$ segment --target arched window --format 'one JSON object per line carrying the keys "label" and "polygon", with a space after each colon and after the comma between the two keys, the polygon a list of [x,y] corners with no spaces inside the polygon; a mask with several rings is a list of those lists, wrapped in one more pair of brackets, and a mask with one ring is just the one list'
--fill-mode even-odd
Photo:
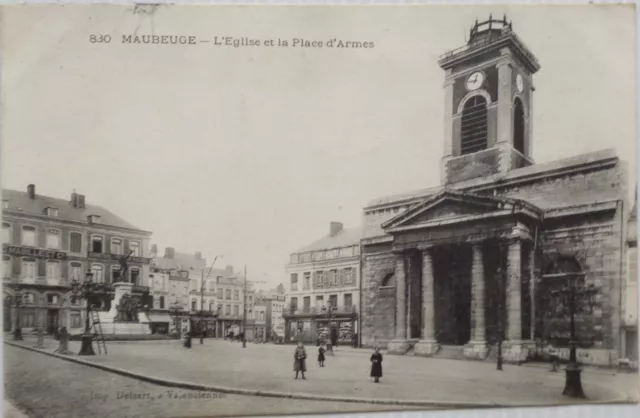
{"label": "arched window", "polygon": [[31,304],[35,303],[35,298],[33,294],[31,293],[24,293],[22,296],[22,303],[25,304]]}
{"label": "arched window", "polygon": [[519,152],[525,156],[525,124],[524,109],[523,104],[520,98],[516,98],[514,104],[514,121],[513,140],[514,148]]}
{"label": "arched window", "polygon": [[487,148],[487,102],[485,98],[479,94],[470,98],[465,102],[462,114],[461,127],[461,155],[470,154],[483,150]]}

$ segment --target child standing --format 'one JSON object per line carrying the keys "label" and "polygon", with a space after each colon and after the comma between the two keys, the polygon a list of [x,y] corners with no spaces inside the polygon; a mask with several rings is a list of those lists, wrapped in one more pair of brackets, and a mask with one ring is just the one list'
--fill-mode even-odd
{"label": "child standing", "polygon": [[324,347],[321,345],[320,344],[318,358],[318,362],[320,367],[324,367],[325,355],[324,356],[325,351]]}

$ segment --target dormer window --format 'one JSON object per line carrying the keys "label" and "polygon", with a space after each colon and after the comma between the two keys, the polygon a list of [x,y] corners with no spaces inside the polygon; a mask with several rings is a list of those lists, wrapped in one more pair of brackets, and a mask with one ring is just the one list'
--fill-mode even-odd
{"label": "dormer window", "polygon": [[89,215],[88,218],[89,223],[100,223],[100,216],[96,215]]}
{"label": "dormer window", "polygon": [[57,217],[58,215],[58,208],[48,207],[45,210],[45,214],[48,216]]}

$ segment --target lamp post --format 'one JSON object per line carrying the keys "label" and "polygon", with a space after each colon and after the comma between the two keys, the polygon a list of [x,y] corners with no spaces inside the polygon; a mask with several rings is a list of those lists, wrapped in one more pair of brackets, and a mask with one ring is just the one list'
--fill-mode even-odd
{"label": "lamp post", "polygon": [[203,300],[206,281],[207,281],[217,259],[224,257],[221,255],[216,255],[210,267],[206,277],[204,277],[204,269],[202,270],[201,275],[201,279],[200,294],[201,298],[200,303],[200,309],[199,313],[200,321],[200,330],[201,334],[200,343],[203,344],[204,334],[204,330],[202,329],[204,324],[203,312],[204,310],[204,302]]}
{"label": "lamp post", "polygon": [[[242,332],[242,347],[246,349],[246,322],[247,308],[246,304],[247,296],[247,286],[248,282],[247,277],[247,269],[245,264],[244,271],[244,279],[243,302],[243,312],[241,332]],[[251,283],[255,284],[260,283],[265,283],[265,281],[257,281]]]}
{"label": "lamp post", "polygon": [[578,272],[571,273],[547,275],[547,277],[551,277],[567,279],[559,288],[551,291],[551,295],[556,297],[560,302],[557,306],[556,312],[568,314],[570,322],[570,341],[569,339],[570,352],[569,363],[565,370],[565,386],[563,391],[563,395],[576,398],[586,398],[581,383],[581,367],[577,360],[576,350],[578,341],[576,336],[575,317],[578,313],[592,314],[597,290],[594,285],[584,286],[580,286],[579,279],[584,278],[584,273]]}
{"label": "lamp post", "polygon": [[90,298],[96,294],[96,290],[103,288],[103,284],[93,283],[93,274],[89,269],[85,274],[85,278],[84,282],[80,283],[74,278],[71,284],[72,300],[74,301],[79,298],[87,300],[86,301],[85,330],[82,336],[82,346],[79,355],[95,355],[92,345],[94,335],[90,333],[91,326],[90,323],[91,303]]}
{"label": "lamp post", "polygon": [[21,330],[20,319],[20,308],[22,303],[20,291],[20,285],[18,284],[14,293],[13,300],[13,304],[15,308],[16,318],[16,325],[13,332],[13,340],[23,340]]}
{"label": "lamp post", "polygon": [[180,327],[178,323],[178,318],[183,309],[182,310],[182,305],[177,299],[168,310],[169,315],[173,320],[174,322],[174,326],[178,333],[180,339],[181,331]]}

